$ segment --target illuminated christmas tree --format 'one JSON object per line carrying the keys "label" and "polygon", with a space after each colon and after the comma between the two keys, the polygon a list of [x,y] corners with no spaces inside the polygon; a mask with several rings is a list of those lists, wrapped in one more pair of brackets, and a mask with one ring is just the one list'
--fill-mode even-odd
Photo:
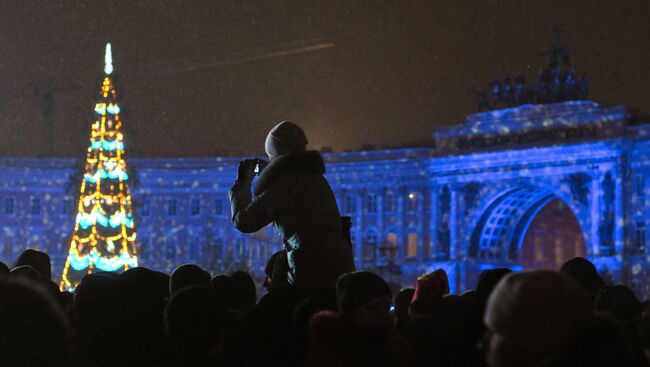
{"label": "illuminated christmas tree", "polygon": [[95,106],[96,120],[92,125],[90,140],[85,166],[85,172],[81,183],[75,227],[71,237],[69,254],[65,264],[60,285],[62,290],[70,290],[76,287],[85,274],[101,271],[120,272],[137,266],[136,247],[136,235],[133,218],[131,198],[128,191],[128,177],[124,155],[124,139],[121,130],[122,123],[119,116],[120,109],[117,103],[116,92],[113,86],[111,75],[113,69],[110,43],[106,45],[104,76],[99,98]]}

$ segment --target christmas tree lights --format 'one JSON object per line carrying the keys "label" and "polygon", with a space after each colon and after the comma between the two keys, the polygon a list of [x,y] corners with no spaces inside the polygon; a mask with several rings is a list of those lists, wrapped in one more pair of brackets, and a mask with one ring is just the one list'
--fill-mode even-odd
{"label": "christmas tree lights", "polygon": [[61,290],[73,290],[78,284],[85,274],[101,271],[120,272],[138,265],[136,254],[136,234],[133,216],[131,199],[128,188],[128,177],[124,155],[124,137],[121,131],[122,123],[119,116],[120,110],[110,75],[113,71],[111,48],[110,43],[106,45],[104,76],[99,99],[95,106],[96,121],[92,124],[90,142],[86,159],[85,170],[81,183],[75,226],[70,242],[70,249],[63,272],[60,286]]}

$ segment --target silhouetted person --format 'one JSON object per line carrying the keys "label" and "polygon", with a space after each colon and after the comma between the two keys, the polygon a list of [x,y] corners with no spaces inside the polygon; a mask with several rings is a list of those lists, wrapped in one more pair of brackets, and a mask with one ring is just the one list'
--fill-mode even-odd
{"label": "silhouetted person", "polygon": [[119,275],[117,282],[117,296],[118,306],[116,311],[119,315],[120,338],[119,348],[115,348],[115,357],[122,362],[140,365],[159,365],[165,358],[164,332],[163,321],[164,294],[160,287],[158,276],[151,270],[141,267],[130,269]]}
{"label": "silhouetted person", "polygon": [[402,333],[409,323],[411,319],[409,315],[409,310],[411,301],[415,292],[415,288],[406,288],[401,290],[394,298],[394,323],[393,321],[395,332]]}
{"label": "silhouetted person", "polygon": [[480,273],[476,288],[476,295],[482,302],[486,303],[488,298],[500,280],[506,275],[512,272],[509,268],[497,268],[485,270]]}
{"label": "silhouetted person", "polygon": [[596,295],[594,302],[594,310],[599,313],[604,313],[612,316],[628,327],[634,328],[641,318],[642,306],[633,291],[629,288],[622,285],[609,285],[601,288]]}
{"label": "silhouetted person", "polygon": [[250,344],[250,337],[247,335],[241,336],[242,332],[242,324],[246,313],[238,296],[233,279],[226,275],[217,275],[211,281],[212,287],[223,304],[223,313],[225,326],[225,341],[223,357],[224,365],[229,366],[239,365],[241,358],[242,343]]}
{"label": "silhouetted person", "polygon": [[170,277],[169,286],[169,293],[172,295],[180,289],[193,285],[210,285],[211,277],[209,273],[198,266],[194,264],[183,264],[175,269]]}
{"label": "silhouetted person", "polygon": [[412,298],[409,310],[409,314],[412,319],[432,316],[438,306],[442,303],[443,297],[449,293],[449,282],[446,272],[442,269],[438,269],[422,276],[417,279],[415,291]]}
{"label": "silhouetted person", "polygon": [[172,350],[174,366],[214,366],[217,362],[223,349],[224,327],[223,310],[222,303],[214,290],[209,285],[194,285],[180,289],[174,293],[165,309],[165,328]]}
{"label": "silhouetted person", "polygon": [[34,283],[21,279],[2,277],[0,281],[0,323],[2,331],[0,342],[1,357],[3,366],[25,366],[30,367],[53,366],[68,366],[72,364],[71,360],[69,332],[66,320],[64,315],[54,300],[40,287]]}
{"label": "silhouetted person", "polygon": [[28,265],[38,272],[41,278],[45,280],[51,280],[51,265],[50,258],[47,254],[43,252],[31,249],[27,249],[22,252],[20,256],[17,258],[12,267],[13,268],[24,265]]}
{"label": "silhouetted person", "polygon": [[588,294],[576,281],[564,274],[548,271],[534,271],[507,274],[499,283],[490,296],[484,318],[488,331],[480,346],[485,352],[488,365],[492,367],[525,366],[533,366],[541,362],[561,357],[573,351],[579,344],[579,337],[583,329],[592,319],[591,301]]}
{"label": "silhouetted person", "polygon": [[234,288],[236,296],[238,299],[243,310],[246,312],[250,311],[255,305],[257,301],[257,292],[256,285],[249,273],[242,271],[236,271],[231,274],[230,277],[233,281]]}
{"label": "silhouetted person", "polygon": [[73,309],[74,321],[79,341],[79,350],[84,361],[97,366],[110,366],[115,362],[110,358],[106,358],[105,354],[96,352],[115,341],[120,339],[122,330],[121,319],[119,313],[119,307],[117,289],[117,276],[113,274],[99,273],[101,274],[88,274],[84,276],[80,283],[75,289],[74,305]]}
{"label": "silhouetted person", "polygon": [[390,313],[391,291],[386,282],[376,274],[365,271],[346,273],[339,278],[336,289],[338,314],[327,312],[320,312],[314,315],[310,323],[310,331],[311,343],[306,362],[307,366],[392,366],[401,365],[402,360],[407,355],[399,349],[400,345],[393,340],[390,331],[393,322]]}
{"label": "silhouetted person", "polygon": [[605,286],[605,283],[598,273],[594,265],[587,259],[580,257],[575,257],[565,262],[560,268],[560,272],[564,273],[571,277],[581,284],[584,288],[593,298],[600,289]]}
{"label": "silhouetted person", "polygon": [[251,193],[251,184],[255,175],[254,171],[258,161],[250,159],[240,162],[237,179],[229,194],[231,204],[233,225],[239,230],[246,233],[256,232],[272,221],[281,234],[287,254],[289,269],[288,280],[290,284],[304,288],[333,288],[338,277],[343,273],[354,270],[352,252],[344,238],[340,216],[335,197],[324,175],[326,166],[318,152],[305,150],[308,142],[303,130],[294,123],[284,121],[273,128],[267,137],[264,147],[271,163],[262,169],[254,189],[254,197]]}
{"label": "silhouetted person", "polygon": [[299,302],[294,308],[292,314],[292,326],[297,340],[301,342],[308,342],[309,324],[312,317],[317,313],[324,310],[331,311],[336,311],[336,304],[333,303],[326,299],[318,297],[308,297]]}

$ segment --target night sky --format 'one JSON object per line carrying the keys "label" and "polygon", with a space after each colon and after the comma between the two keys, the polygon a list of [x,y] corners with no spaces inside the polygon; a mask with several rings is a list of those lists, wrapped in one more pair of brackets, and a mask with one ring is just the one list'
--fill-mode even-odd
{"label": "night sky", "polygon": [[[288,118],[304,126],[314,150],[328,145],[339,151],[371,144],[380,147],[425,144],[436,127],[464,121],[465,115],[477,111],[473,90],[486,88],[489,82],[507,75],[525,74],[530,82],[547,60],[538,55],[550,47],[552,29],[557,24],[576,70],[589,76],[592,99],[604,105],[622,104],[650,112],[650,1],[309,1],[217,1],[213,0],[155,1],[45,1],[11,0],[0,3],[0,125],[0,156],[65,156],[81,158],[86,150],[94,103],[102,77],[104,43],[113,43],[118,92],[122,98],[128,155],[147,157],[238,155],[261,154],[266,133],[277,122]],[[315,45],[336,45],[309,52],[281,54]]]}

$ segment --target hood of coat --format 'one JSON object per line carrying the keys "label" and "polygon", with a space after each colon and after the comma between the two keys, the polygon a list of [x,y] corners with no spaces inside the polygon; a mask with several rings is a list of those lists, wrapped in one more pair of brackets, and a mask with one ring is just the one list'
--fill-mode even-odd
{"label": "hood of coat", "polygon": [[308,151],[303,153],[290,154],[279,156],[271,161],[261,173],[255,185],[254,191],[255,195],[259,195],[267,189],[280,177],[290,174],[310,174],[321,175],[325,173],[325,167],[324,162],[319,152],[315,151]]}

